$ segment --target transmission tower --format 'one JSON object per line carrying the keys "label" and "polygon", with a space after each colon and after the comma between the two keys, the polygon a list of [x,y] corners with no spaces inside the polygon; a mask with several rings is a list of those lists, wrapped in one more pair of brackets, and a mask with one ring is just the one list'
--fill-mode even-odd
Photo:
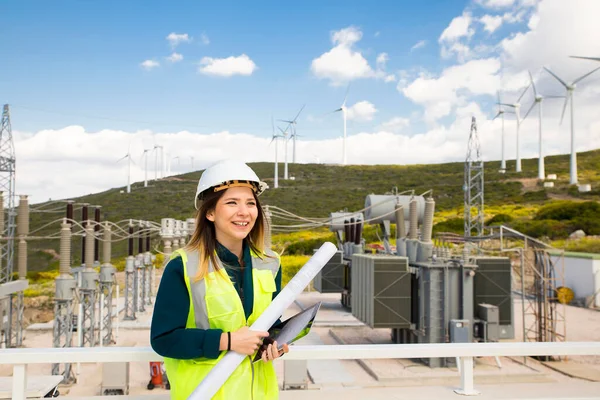
{"label": "transmission tower", "polygon": [[476,236],[482,236],[484,225],[484,163],[481,157],[481,152],[475,116],[472,120],[464,169],[464,233],[465,237]]}
{"label": "transmission tower", "polygon": [[12,280],[14,253],[14,240],[16,224],[16,209],[14,204],[15,194],[15,170],[16,158],[14,148],[10,118],[9,106],[6,103],[3,108],[2,120],[0,127],[0,187],[2,207],[6,212],[6,218],[3,211],[0,216],[0,226],[2,237],[7,240],[0,242],[0,284],[8,282]]}

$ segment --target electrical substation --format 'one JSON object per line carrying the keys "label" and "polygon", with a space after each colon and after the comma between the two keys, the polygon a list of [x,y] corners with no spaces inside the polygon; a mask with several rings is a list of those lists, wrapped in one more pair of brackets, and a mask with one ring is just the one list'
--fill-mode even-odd
{"label": "electrical substation", "polygon": [[[299,216],[274,205],[264,205],[265,245],[271,246],[272,232],[327,227],[334,235],[338,250],[313,280],[315,291],[324,294],[339,294],[340,306],[365,328],[388,330],[390,343],[407,344],[492,342],[516,339],[514,299],[520,297],[523,317],[523,341],[564,341],[566,337],[564,312],[555,298],[562,281],[561,257],[551,256],[554,248],[506,227],[484,228],[484,175],[476,123],[473,117],[464,172],[464,236],[439,233],[434,235],[435,202],[432,190],[419,194],[410,188],[383,194],[367,194],[361,211],[332,211],[328,218],[312,218]],[[195,228],[195,219],[162,218],[159,222],[128,219],[116,222],[101,221],[102,206],[70,201],[56,201],[30,209],[26,195],[16,196],[14,192],[15,160],[8,108],[4,106],[0,150],[11,150],[0,155],[0,191],[0,227],[3,233],[0,245],[0,348],[23,347],[24,331],[23,325],[24,291],[27,287],[27,243],[36,240],[58,240],[60,244],[59,273],[55,280],[52,346],[57,348],[119,346],[119,327],[139,328],[141,316],[146,321],[151,312],[158,281],[155,273],[168,262],[172,252],[185,246]],[[102,368],[101,395],[128,394],[130,387],[130,363],[113,363]],[[284,387],[306,387],[307,361],[293,361],[286,365]],[[56,233],[45,236],[35,236],[43,227],[30,230],[30,213],[37,212],[65,214],[48,225],[56,225]],[[54,384],[75,384],[78,380],[80,365],[52,364],[51,372]],[[127,253],[123,261],[123,280],[120,287],[110,245],[118,241],[127,241]],[[418,360],[431,368],[456,366],[456,359],[437,357]],[[363,235],[366,224],[375,226],[382,243],[380,247],[369,246]],[[74,265],[73,253],[81,251],[81,264]],[[160,368],[151,364],[151,377],[161,374]],[[18,276],[12,274],[16,247]],[[159,265],[155,253],[163,254],[163,262]],[[519,265],[514,264],[515,256],[520,257]],[[80,219],[76,221],[75,212],[80,212]],[[278,219],[288,225],[277,225]],[[299,223],[290,227],[290,220]]]}

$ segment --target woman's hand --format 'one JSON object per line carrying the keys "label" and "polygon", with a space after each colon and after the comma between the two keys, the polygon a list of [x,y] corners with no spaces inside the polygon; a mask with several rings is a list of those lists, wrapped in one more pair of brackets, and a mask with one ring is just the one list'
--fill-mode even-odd
{"label": "woman's hand", "polygon": [[[251,331],[246,325],[235,332],[231,332],[231,342],[230,349],[240,354],[251,355],[258,349],[262,342],[262,338],[269,336],[268,332],[258,331]],[[221,350],[227,350],[227,333],[223,333],[221,340]],[[225,343],[223,344],[223,338]]]}
{"label": "woman's hand", "polygon": [[271,344],[269,344],[266,350],[262,353],[262,357],[261,357],[263,362],[267,362],[272,361],[276,359],[289,352],[289,346],[286,344],[284,344],[281,350],[277,350],[278,348],[277,343],[276,341]]}

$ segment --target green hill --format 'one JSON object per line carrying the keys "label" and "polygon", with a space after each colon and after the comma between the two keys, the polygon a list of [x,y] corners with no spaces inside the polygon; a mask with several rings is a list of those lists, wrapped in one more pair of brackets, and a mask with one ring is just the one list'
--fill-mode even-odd
{"label": "green hill", "polygon": [[[331,212],[343,209],[356,210],[364,207],[365,196],[370,193],[383,194],[396,188],[400,191],[414,189],[417,195],[432,189],[436,204],[436,210],[459,219],[463,202],[463,181],[464,163],[457,162],[431,165],[352,165],[348,166],[313,164],[289,164],[289,171],[294,180],[279,180],[280,189],[266,191],[261,198],[263,204],[276,205],[298,215],[310,217],[327,217]],[[498,174],[499,162],[488,162],[485,168],[485,202],[488,209],[512,204],[521,206],[540,205],[552,199],[576,201],[600,199],[600,150],[578,153],[579,180],[583,183],[591,183],[593,191],[588,193],[579,193],[576,187],[569,185],[569,155],[546,157],[546,174],[557,174],[558,178],[553,189],[547,190],[537,180],[537,159],[522,159],[524,173],[514,173],[514,160],[507,163],[507,174]],[[131,194],[121,193],[125,188],[121,187],[72,199],[76,202],[102,206],[102,219],[116,222],[124,219],[149,220],[160,222],[161,218],[169,217],[183,219],[193,216],[193,196],[202,171],[199,171],[149,182],[148,188],[143,188],[143,182],[133,183]],[[51,254],[58,251],[59,245],[58,240],[36,240],[29,243],[30,270],[44,270],[57,263]],[[65,215],[58,213],[38,213],[32,212],[30,227],[31,232]],[[272,187],[273,183],[273,163],[254,163],[250,166]],[[79,265],[81,251],[81,239],[76,237],[73,241],[73,265]],[[113,245],[113,258],[125,255],[126,243],[120,242]],[[58,222],[35,233],[40,236],[58,233],[59,227]],[[74,218],[79,221],[81,214],[76,211]],[[283,163],[278,170],[282,176]],[[44,204],[35,204],[33,209]]]}

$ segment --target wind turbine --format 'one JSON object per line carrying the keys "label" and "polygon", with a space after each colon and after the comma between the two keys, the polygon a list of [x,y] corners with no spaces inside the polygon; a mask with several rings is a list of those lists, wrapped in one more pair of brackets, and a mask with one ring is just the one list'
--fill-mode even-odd
{"label": "wind turbine", "polygon": [[350,85],[348,85],[345,97],[344,98],[342,105],[337,109],[332,112],[340,112],[341,110],[343,117],[343,151],[342,164],[345,165],[347,164],[346,148],[347,128],[347,111],[346,102],[349,90]]}
{"label": "wind turbine", "polygon": [[520,149],[520,125],[522,120],[520,118],[520,106],[521,106],[520,102],[522,98],[528,90],[529,86],[527,86],[519,97],[516,103],[509,104],[507,103],[499,103],[499,105],[503,105],[505,106],[514,108],[514,112],[516,116],[517,127],[516,134],[516,172],[521,172],[522,170],[521,166]]}
{"label": "wind turbine", "polygon": [[538,172],[538,179],[543,180],[545,179],[545,168],[543,151],[542,146],[542,125],[543,103],[544,98],[562,98],[565,96],[543,96],[538,93],[532,76],[530,71],[529,73],[530,80],[534,93],[534,101],[532,105],[527,112],[523,118],[523,122],[531,112],[536,105],[539,104],[538,112],[539,122],[538,124],[539,128],[539,138],[538,136],[539,144]]}
{"label": "wind turbine", "polygon": [[600,61],[600,57],[589,57],[575,56],[571,56],[571,58],[585,59],[588,60],[596,61]]}
{"label": "wind turbine", "polygon": [[147,153],[151,150],[149,149],[144,149],[143,153],[143,157],[145,157],[145,176],[144,187],[147,187],[147,185],[148,177],[147,179],[148,173],[148,158]]}
{"label": "wind turbine", "polygon": [[126,158],[128,158],[128,170],[127,189],[127,193],[130,193],[131,191],[130,183],[131,169],[131,163],[133,162],[130,154],[130,150],[128,147],[128,153],[123,157],[118,160],[117,163]]}
{"label": "wind turbine", "polygon": [[281,137],[285,138],[285,136],[281,135],[276,135],[275,132],[273,118],[272,119],[272,138],[270,144],[274,141],[275,141],[275,153],[274,174],[274,188],[278,188],[278,139]]}
{"label": "wind turbine", "polygon": [[287,135],[287,127],[285,131],[278,127],[278,129],[282,132],[282,136],[284,140],[284,179],[287,180],[288,178],[288,163],[287,159],[288,147],[288,143],[289,139]]}
{"label": "wind turbine", "polygon": [[505,111],[503,110],[501,101],[500,97],[500,93],[498,90],[497,94],[498,100],[497,105],[498,103],[498,112],[494,118],[492,119],[494,120],[499,117],[501,117],[502,124],[501,147],[502,160],[501,161],[500,171],[501,173],[505,173],[506,169],[505,152],[505,144],[504,121],[504,115]]}
{"label": "wind turbine", "polygon": [[571,118],[571,146],[570,169],[570,184],[577,184],[578,180],[577,175],[577,158],[575,150],[574,118],[574,92],[577,83],[600,69],[599,67],[581,76],[568,84],[545,66],[544,69],[548,72],[565,87],[566,91],[565,102],[563,108],[561,119],[561,125],[564,118],[564,116],[569,99],[571,104],[570,110]]}
{"label": "wind turbine", "polygon": [[172,161],[176,159],[178,160],[178,169],[180,166],[180,157],[178,156],[176,156],[172,158],[171,159],[169,163],[169,176],[171,173],[171,169]]}
{"label": "wind turbine", "polygon": [[161,153],[161,169],[160,167],[161,174],[161,178],[163,178],[163,146],[161,145],[157,145],[155,144],[153,149],[155,152],[155,180],[159,179],[158,178],[158,149],[160,149]]}
{"label": "wind turbine", "polygon": [[[290,120],[279,120],[279,121],[288,123],[288,129],[291,125],[291,137],[293,140],[293,158],[292,163],[296,164],[296,141],[297,133],[296,131],[297,119],[303,110],[305,106],[305,104],[304,104],[293,120],[289,121]],[[287,127],[286,130],[287,132]]]}

